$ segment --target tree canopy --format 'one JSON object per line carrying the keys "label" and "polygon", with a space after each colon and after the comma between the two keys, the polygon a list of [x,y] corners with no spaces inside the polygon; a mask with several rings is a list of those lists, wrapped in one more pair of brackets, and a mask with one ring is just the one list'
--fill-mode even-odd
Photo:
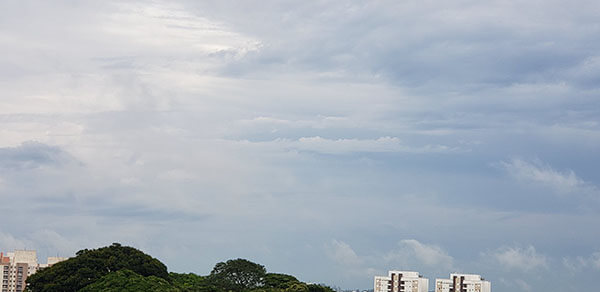
{"label": "tree canopy", "polygon": [[293,276],[285,274],[271,273],[267,273],[264,278],[263,283],[263,287],[267,288],[271,288],[286,289],[288,288],[293,284],[301,282],[299,281]]}
{"label": "tree canopy", "polygon": [[150,291],[173,292],[177,292],[181,291],[164,279],[154,276],[145,277],[127,269],[109,273],[91,284],[84,287],[80,292],[127,292]]}
{"label": "tree canopy", "polygon": [[298,282],[299,283],[294,283],[289,286],[289,287],[285,289],[285,292],[309,292],[308,286],[307,284]]}
{"label": "tree canopy", "polygon": [[308,284],[307,287],[309,292],[336,292],[330,287],[318,284]]}
{"label": "tree canopy", "polygon": [[226,290],[239,291],[251,290],[262,286],[266,271],[265,267],[247,260],[238,258],[234,260],[229,260],[225,262],[220,262],[216,264],[210,274],[209,279],[216,286],[222,287]]}
{"label": "tree canopy", "polygon": [[171,281],[173,285],[183,292],[218,292],[222,290],[208,281],[207,277],[198,275],[191,273],[184,274],[176,273],[170,273]]}
{"label": "tree canopy", "polygon": [[240,258],[217,263],[208,276],[200,276],[192,273],[184,274],[167,272],[167,267],[158,260],[134,248],[115,243],[110,246],[90,250],[86,249],[77,252],[76,256],[47,268],[40,270],[27,278],[27,292],[66,292],[79,291],[83,292],[152,291],[177,292],[334,292],[331,288],[314,284],[307,284],[290,275],[274,273],[267,273],[265,267],[259,264]]}
{"label": "tree canopy", "polygon": [[91,250],[85,249],[77,252],[75,257],[69,259],[37,272],[27,278],[28,287],[28,291],[33,292],[39,292],[62,291],[66,292],[77,291],[97,281],[104,276],[112,272],[127,269],[144,277],[153,276],[169,281],[169,277],[166,266],[158,260],[132,247],[123,246],[117,243],[110,246]]}

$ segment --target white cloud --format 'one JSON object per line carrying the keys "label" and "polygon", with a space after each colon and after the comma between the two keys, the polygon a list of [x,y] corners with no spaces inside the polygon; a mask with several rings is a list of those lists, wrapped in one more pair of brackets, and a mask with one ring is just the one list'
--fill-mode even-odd
{"label": "white cloud", "polygon": [[229,52],[233,58],[240,58],[250,51],[257,50],[260,46],[260,42],[227,29],[224,25],[190,13],[176,3],[156,2],[151,4],[146,3],[142,4],[122,3],[117,5],[118,11],[108,16],[101,27],[103,31],[111,35],[118,36],[131,44],[138,44],[148,50],[148,48],[159,49],[164,52],[174,52],[173,50],[181,52],[204,54],[222,52]]}
{"label": "white cloud", "polygon": [[531,285],[524,281],[525,280],[520,279],[516,279],[515,282],[517,286],[522,290],[520,291],[529,292],[533,291]]}
{"label": "white cloud", "polygon": [[526,248],[514,247],[504,247],[483,255],[492,257],[498,263],[508,269],[519,269],[525,271],[529,271],[541,268],[548,268],[548,261],[546,256],[537,253],[534,247],[530,245]]}
{"label": "white cloud", "polygon": [[573,258],[567,257],[563,257],[562,262],[563,266],[570,271],[574,273],[578,271],[582,268],[588,266],[588,264],[587,260],[582,257],[577,257]]}
{"label": "white cloud", "polygon": [[6,251],[4,252],[11,251],[17,249],[30,249],[35,248],[36,245],[30,240],[23,239],[14,237],[11,233],[0,232],[0,251]]}
{"label": "white cloud", "polygon": [[[0,100],[0,114],[27,113],[86,113],[124,110],[135,108],[169,109],[174,96],[160,91],[162,85],[168,84],[169,91],[173,89],[173,84],[165,75],[180,79],[182,75],[197,76],[199,72],[217,70],[229,63],[244,58],[247,54],[261,49],[261,42],[255,38],[236,32],[227,25],[193,13],[182,5],[171,1],[152,1],[148,3],[135,3],[126,1],[108,2],[97,7],[68,5],[59,1],[55,7],[47,7],[61,12],[32,15],[26,26],[41,28],[32,31],[24,30],[20,19],[7,19],[8,25],[1,32],[15,37],[10,39],[0,39],[0,46],[4,48],[0,61],[16,62],[25,76],[10,81],[10,86],[5,86],[5,95],[11,97]],[[10,51],[19,51],[17,62],[10,56]],[[82,22],[77,25],[68,25],[69,21]],[[54,66],[54,62],[59,62],[62,66]],[[10,29],[11,25],[21,29]],[[56,18],[48,19],[49,14]],[[36,45],[23,45],[32,42]],[[57,26],[46,25],[50,22]],[[8,71],[9,76],[16,74]],[[39,7],[40,13],[45,8]],[[55,23],[60,18],[61,23]]]}
{"label": "white cloud", "polygon": [[63,256],[69,256],[74,254],[77,250],[79,246],[78,244],[66,238],[57,232],[53,230],[47,229],[43,229],[34,232],[30,235],[31,239],[35,241],[38,247],[42,246],[46,248],[50,254],[58,253]]}
{"label": "white cloud", "polygon": [[158,178],[160,179],[176,181],[192,181],[195,177],[193,174],[188,171],[181,169],[172,169],[159,174],[158,173]]}
{"label": "white cloud", "polygon": [[374,139],[356,139],[352,138],[332,139],[323,138],[319,136],[314,136],[310,137],[303,137],[296,140],[284,139],[280,139],[264,142],[257,142],[241,141],[241,143],[275,147],[281,149],[293,149],[301,151],[305,151],[316,152],[326,154],[347,154],[360,152],[381,153],[403,152],[406,153],[437,153],[456,152],[460,149],[443,145],[435,145],[409,146],[401,142],[400,138],[387,136]]}
{"label": "white cloud", "polygon": [[347,281],[348,277],[363,277],[366,275],[371,277],[379,273],[376,269],[370,266],[373,262],[374,258],[369,256],[359,256],[350,245],[342,241],[340,241],[333,239],[326,247],[327,256],[337,265],[341,267],[341,276]]}
{"label": "white cloud", "polygon": [[385,257],[386,261],[392,263],[397,263],[401,265],[412,265],[410,264],[423,265],[429,267],[433,267],[441,269],[450,270],[454,269],[454,258],[450,256],[440,247],[436,245],[422,243],[414,239],[407,239],[399,241],[399,247],[396,249],[388,253]]}
{"label": "white cloud", "polygon": [[508,279],[504,278],[499,278],[499,282],[505,286],[510,288],[509,292],[510,291],[516,291],[529,292],[533,291],[531,285],[522,279],[516,278],[512,278]]}
{"label": "white cloud", "polygon": [[594,252],[590,258],[590,260],[592,264],[595,268],[600,269],[600,252]]}
{"label": "white cloud", "polygon": [[333,260],[342,265],[355,268],[361,265],[363,261],[362,261],[351,247],[346,243],[342,241],[333,240],[330,245],[328,251],[329,251],[329,255]]}
{"label": "white cloud", "polygon": [[600,251],[597,251],[586,257],[579,256],[575,257],[563,257],[562,262],[564,267],[574,273],[579,272],[583,269],[592,268],[600,270]]}
{"label": "white cloud", "polygon": [[327,252],[328,256],[338,264],[351,273],[364,276],[365,275],[371,276],[380,273],[385,273],[386,269],[392,268],[394,269],[431,270],[447,272],[455,269],[454,264],[454,258],[450,256],[440,247],[436,245],[422,243],[414,239],[399,240],[398,247],[382,254],[360,255],[355,252],[349,244],[341,241],[334,240],[328,245]]}
{"label": "white cloud", "polygon": [[560,192],[588,191],[594,188],[578,177],[573,170],[557,171],[550,166],[539,161],[528,162],[520,159],[514,158],[507,162],[504,161],[500,162],[501,167],[505,169],[510,175],[520,180],[536,183],[548,186]]}
{"label": "white cloud", "polygon": [[313,137],[305,137],[301,138],[295,143],[296,147],[302,150],[314,151],[324,153],[335,154],[355,152],[411,152],[415,153],[436,152],[444,152],[453,151],[450,147],[442,145],[427,145],[420,147],[410,147],[401,143],[400,139],[393,137],[382,137],[375,139],[367,139],[363,140],[359,139],[328,139],[317,136]]}

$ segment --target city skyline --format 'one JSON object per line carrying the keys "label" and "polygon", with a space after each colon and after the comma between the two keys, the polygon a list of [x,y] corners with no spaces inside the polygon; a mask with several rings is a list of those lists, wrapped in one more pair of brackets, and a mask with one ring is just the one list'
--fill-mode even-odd
{"label": "city skyline", "polygon": [[268,266],[270,270],[297,276],[301,281],[349,288],[372,289],[374,276],[393,270],[413,270],[429,276],[444,277],[453,272],[482,274],[500,292],[588,291],[597,285],[593,282],[600,270],[600,194],[600,38],[600,1],[565,1],[298,1],[163,0],[131,1],[0,1],[0,250],[35,249],[41,257],[74,255],[78,250],[122,243],[150,253],[174,271],[208,274],[215,262],[241,257]]}

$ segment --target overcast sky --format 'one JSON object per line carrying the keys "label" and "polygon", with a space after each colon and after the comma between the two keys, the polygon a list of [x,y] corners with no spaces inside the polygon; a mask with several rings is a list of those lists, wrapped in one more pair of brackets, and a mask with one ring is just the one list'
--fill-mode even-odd
{"label": "overcast sky", "polygon": [[163,261],[171,271],[208,274],[216,262],[241,257],[266,265],[267,271],[293,274],[301,280],[351,288],[372,289],[374,275],[386,274],[389,269],[417,270],[432,282],[453,272],[477,273],[492,281],[494,292],[592,291],[597,288],[600,265],[600,3],[596,1],[282,1],[0,1],[0,250],[36,249],[42,262],[46,256],[71,256],[78,250],[119,242],[137,247]]}

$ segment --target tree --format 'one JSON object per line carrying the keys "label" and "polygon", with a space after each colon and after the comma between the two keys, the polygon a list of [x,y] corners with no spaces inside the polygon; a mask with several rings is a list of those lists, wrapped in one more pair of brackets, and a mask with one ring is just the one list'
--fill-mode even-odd
{"label": "tree", "polygon": [[303,283],[294,283],[285,290],[285,292],[309,292],[309,288],[308,288],[307,284]]}
{"label": "tree", "polygon": [[309,292],[336,292],[332,288],[318,284],[308,284],[307,286]]}
{"label": "tree", "polygon": [[212,285],[205,276],[201,276],[191,273],[186,274],[174,273],[168,273],[174,286],[183,292],[218,292],[219,290],[216,286]]}
{"label": "tree", "polygon": [[286,289],[288,288],[293,284],[301,282],[299,281],[293,276],[285,274],[271,273],[267,273],[264,278],[263,282],[263,286],[266,288],[271,288]]}
{"label": "tree", "polygon": [[28,291],[35,292],[45,292],[58,291],[65,292],[78,291],[84,287],[93,283],[104,276],[110,273],[125,269],[130,270],[144,277],[153,276],[169,281],[169,278],[166,266],[156,259],[134,248],[115,243],[110,246],[92,250],[85,249],[76,253],[76,257],[74,257],[39,271],[27,278],[28,287]]}
{"label": "tree", "polygon": [[244,259],[237,259],[233,260],[229,260],[226,262],[220,262],[215,265],[209,276],[209,280],[217,287],[225,290],[242,291],[253,289],[262,286],[266,271],[267,270],[263,266]]}
{"label": "tree", "polygon": [[150,291],[173,292],[179,292],[181,291],[164,279],[154,276],[145,277],[127,269],[109,273],[96,281],[80,290],[78,292],[129,292]]}

